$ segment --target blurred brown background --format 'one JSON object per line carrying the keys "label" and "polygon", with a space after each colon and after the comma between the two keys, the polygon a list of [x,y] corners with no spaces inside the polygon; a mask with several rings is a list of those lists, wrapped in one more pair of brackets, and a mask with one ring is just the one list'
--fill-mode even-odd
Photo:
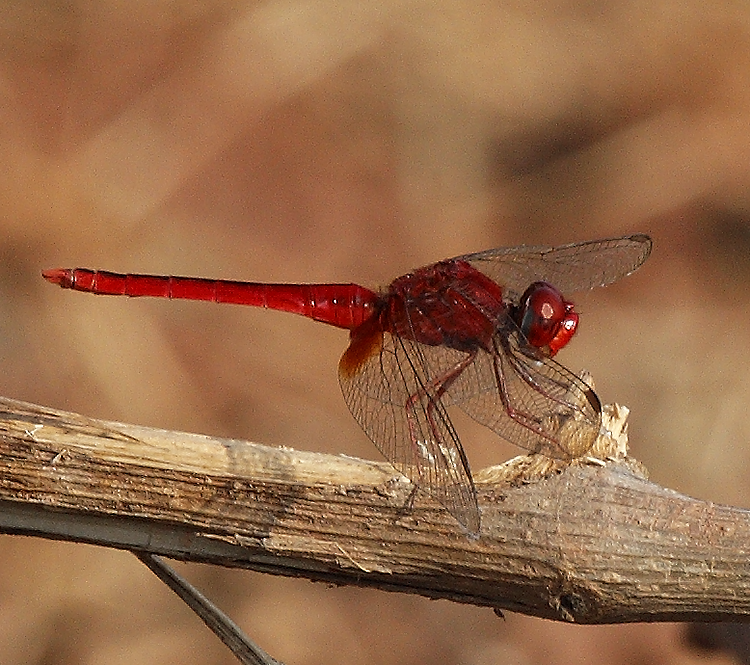
{"label": "blurred brown background", "polygon": [[[652,234],[657,247],[643,270],[620,284],[575,298],[583,319],[577,337],[559,358],[573,370],[591,369],[601,398],[631,407],[631,451],[661,484],[708,500],[750,506],[748,278],[750,266],[750,5],[726,2],[433,2],[152,0],[148,2],[20,1],[0,3],[0,394],[98,417],[380,459],[349,414],[338,391],[335,365],[347,342],[344,332],[289,315],[212,304],[102,298],[62,291],[42,282],[41,268],[80,266],[269,281],[352,281],[371,286],[441,258],[507,244],[568,242],[641,231]],[[717,663],[731,660],[692,650],[680,625],[576,627],[414,597],[321,585],[205,566],[177,566],[235,618],[268,652],[292,665],[351,663]],[[99,548],[0,536],[0,664],[233,664],[222,645],[131,555]],[[474,469],[502,461],[520,451],[458,416],[460,432]]]}

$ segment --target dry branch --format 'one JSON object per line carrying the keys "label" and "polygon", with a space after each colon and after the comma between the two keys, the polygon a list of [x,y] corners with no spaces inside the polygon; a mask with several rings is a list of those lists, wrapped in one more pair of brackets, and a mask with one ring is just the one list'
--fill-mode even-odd
{"label": "dry branch", "polygon": [[470,539],[447,512],[420,493],[411,508],[404,508],[412,488],[385,463],[266,447],[250,443],[101,421],[7,399],[0,399],[0,532],[84,542],[283,575],[418,594],[579,623],[604,623],[671,620],[744,620],[750,616],[750,512],[694,500],[649,482],[624,451],[624,439],[616,439],[624,421],[612,407],[607,423],[616,438],[597,453],[609,461],[560,467],[531,456],[476,473],[483,528],[479,539]]}

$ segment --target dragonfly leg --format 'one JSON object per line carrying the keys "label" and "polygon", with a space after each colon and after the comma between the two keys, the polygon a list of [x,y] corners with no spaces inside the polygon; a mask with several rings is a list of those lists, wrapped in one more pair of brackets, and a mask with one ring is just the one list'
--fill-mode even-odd
{"label": "dragonfly leg", "polygon": [[[542,386],[518,359],[508,343],[503,345],[503,354],[496,352],[493,357],[493,369],[501,401],[506,414],[515,422],[529,430],[540,438],[535,448],[529,448],[534,452],[541,452],[560,458],[572,459],[579,456],[578,450],[592,444],[596,433],[596,428],[590,428],[582,437],[578,437],[581,441],[571,449],[564,441],[563,430],[571,431],[566,427],[582,410],[576,405],[571,392],[579,387],[575,382],[557,381],[549,377],[561,389],[570,394],[573,401],[569,401]],[[511,366],[514,375],[524,382],[527,386],[547,400],[557,404],[557,408],[536,415],[514,406],[505,373],[502,367],[503,357]],[[594,412],[600,411],[598,399],[592,390],[581,391],[582,397],[586,399]]]}
{"label": "dragonfly leg", "polygon": [[[547,440],[550,446],[555,449],[560,448],[559,442],[544,431],[539,418],[527,412],[517,409],[512,405],[504,372],[500,366],[498,357],[496,355],[493,359],[494,373],[498,388],[498,393],[502,402],[503,407],[507,416],[520,425],[530,430],[543,439]],[[535,389],[538,389],[533,382],[526,381]],[[534,450],[531,452],[539,452],[543,446],[540,445],[539,450]]]}
{"label": "dragonfly leg", "polygon": [[[431,467],[437,466],[434,455],[427,443],[420,434],[418,409],[422,408],[424,412],[424,418],[429,428],[429,439],[434,442],[449,465],[458,466],[462,464],[468,470],[468,463],[462,450],[458,450],[461,460],[455,459],[456,451],[451,447],[446,446],[445,437],[441,435],[438,420],[445,426],[453,428],[446,414],[436,417],[436,413],[445,409],[440,400],[445,393],[461,374],[475,359],[477,351],[472,352],[442,375],[433,379],[425,385],[421,385],[418,390],[407,398],[405,406],[410,437],[417,459],[426,459]],[[418,464],[417,472],[421,477],[422,471]],[[426,407],[421,405],[426,401]]]}

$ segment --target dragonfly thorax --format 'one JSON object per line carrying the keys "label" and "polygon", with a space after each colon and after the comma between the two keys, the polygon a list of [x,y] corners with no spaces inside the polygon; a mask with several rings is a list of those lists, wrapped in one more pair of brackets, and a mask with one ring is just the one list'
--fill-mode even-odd
{"label": "dragonfly thorax", "polygon": [[446,261],[419,269],[394,281],[384,296],[385,305],[380,317],[382,330],[431,346],[445,346],[459,350],[473,351],[479,348],[490,349],[492,338],[508,309],[502,298],[502,289],[498,284],[464,261]]}

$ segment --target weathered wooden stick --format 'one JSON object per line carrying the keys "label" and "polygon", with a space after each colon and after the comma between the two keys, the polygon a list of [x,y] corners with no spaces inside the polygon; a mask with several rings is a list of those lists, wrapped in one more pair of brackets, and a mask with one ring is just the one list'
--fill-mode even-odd
{"label": "weathered wooden stick", "polygon": [[479,539],[469,538],[445,510],[421,494],[406,508],[412,486],[386,464],[102,421],[7,399],[0,399],[0,532],[84,542],[283,575],[418,594],[579,623],[750,619],[750,512],[691,499],[647,481],[638,464],[626,458],[623,410],[609,406],[605,423],[612,435],[599,441],[593,453],[604,461],[562,466],[531,455],[475,474],[483,523]]}

